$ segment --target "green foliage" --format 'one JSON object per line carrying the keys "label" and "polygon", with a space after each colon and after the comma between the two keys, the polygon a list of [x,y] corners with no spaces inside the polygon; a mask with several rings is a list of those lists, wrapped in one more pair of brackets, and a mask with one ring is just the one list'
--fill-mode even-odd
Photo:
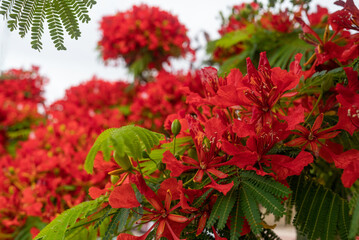
{"label": "green foliage", "polygon": [[354,238],[357,235],[355,234],[359,234],[359,193],[357,192],[352,198],[350,202],[351,203],[353,203],[350,205],[353,205],[353,210],[352,219],[350,227],[349,236],[350,239]]}
{"label": "green foliage", "polygon": [[289,188],[278,182],[277,182],[270,177],[268,176],[261,176],[257,175],[254,171],[244,171],[242,172],[241,173],[241,179],[247,183],[250,183],[254,185],[260,189],[268,192],[278,197],[282,198],[287,197],[290,195],[291,191]]}
{"label": "green foliage", "polygon": [[231,223],[230,238],[231,240],[235,240],[239,239],[243,226],[244,222],[244,215],[242,211],[241,210],[240,202],[238,197],[237,200],[235,207],[232,209],[231,216]]}
{"label": "green foliage", "polygon": [[240,42],[242,42],[248,40],[253,33],[255,29],[254,25],[252,24],[250,24],[244,29],[231,32],[230,32],[226,34],[220,39],[215,42],[215,46],[217,47],[228,48],[235,45]]}
{"label": "green foliage", "polygon": [[213,226],[217,219],[219,219],[217,226],[217,229],[220,230],[224,228],[231,211],[236,201],[237,195],[237,191],[233,188],[232,190],[227,193],[227,195],[221,195],[217,200],[212,210],[209,218],[207,222],[207,227],[209,228]]}
{"label": "green foliage", "polygon": [[240,198],[239,196],[240,204],[241,208],[244,213],[247,220],[253,233],[258,234],[260,233],[262,229],[260,212],[257,204],[255,200],[252,195],[248,192],[247,192],[245,188],[241,188],[240,193]]}
{"label": "green foliage", "polygon": [[115,232],[121,232],[126,224],[129,213],[129,209],[118,209],[116,213],[113,217],[103,238],[103,240],[109,240],[113,238]]}
{"label": "green foliage", "polygon": [[98,197],[98,199],[90,201],[84,202],[72,208],[67,210],[61,214],[57,217],[42,230],[35,238],[35,240],[44,240],[48,239],[51,240],[64,239],[67,230],[76,224],[77,219],[83,219],[94,213],[92,212],[97,209],[102,203],[102,199]]}
{"label": "green foliage", "polygon": [[18,30],[21,37],[25,37],[29,30],[31,29],[31,42],[32,48],[40,51],[42,48],[42,44],[41,39],[44,32],[44,23],[46,18],[51,38],[57,50],[65,50],[63,27],[71,38],[78,39],[81,35],[79,28],[79,21],[87,24],[90,20],[88,13],[88,9],[92,7],[97,2],[94,0],[55,0],[51,1],[41,0],[0,0],[0,14],[7,18],[8,27],[11,31]]}
{"label": "green foliage", "polygon": [[338,231],[341,239],[348,239],[350,224],[349,208],[347,201],[341,198],[340,196],[329,189],[317,184],[314,180],[307,179],[302,175],[299,177],[291,177],[289,183],[293,191],[292,200],[295,205],[296,213],[293,223],[298,230],[309,239],[334,239]]}
{"label": "green foliage", "polygon": [[142,152],[145,151],[149,154],[154,146],[159,144],[159,141],[162,135],[137,126],[130,125],[119,128],[111,128],[106,130],[99,135],[94,144],[90,150],[86,158],[85,165],[85,170],[89,173],[93,173],[93,169],[94,161],[96,155],[98,151],[102,151],[105,160],[109,161],[111,157],[111,153],[114,149],[120,157],[126,154],[131,157],[135,159],[142,159]]}

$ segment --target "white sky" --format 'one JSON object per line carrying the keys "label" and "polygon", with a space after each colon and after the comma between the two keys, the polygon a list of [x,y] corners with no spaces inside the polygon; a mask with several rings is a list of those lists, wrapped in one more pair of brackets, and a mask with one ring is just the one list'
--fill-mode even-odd
{"label": "white sky", "polygon": [[[73,86],[90,79],[95,75],[106,80],[114,81],[119,79],[126,80],[132,80],[132,78],[123,66],[105,66],[100,59],[96,46],[101,36],[99,29],[99,22],[104,15],[112,15],[119,11],[123,11],[131,8],[135,4],[145,3],[152,6],[159,6],[161,9],[166,10],[179,17],[179,21],[183,23],[189,30],[189,35],[193,43],[196,36],[200,36],[201,41],[203,44],[203,30],[209,33],[213,39],[218,37],[218,31],[220,24],[219,11],[222,11],[228,15],[230,7],[244,1],[232,0],[152,0],[102,0],[98,0],[96,5],[90,11],[91,22],[88,24],[81,24],[80,28],[82,35],[79,40],[75,40],[65,37],[65,45],[68,51],[57,51],[53,45],[51,40],[46,31],[43,37],[43,50],[39,52],[31,48],[29,35],[24,39],[20,38],[17,32],[9,32],[6,27],[6,22],[0,18],[0,71],[6,70],[12,68],[29,68],[33,65],[40,66],[40,73],[51,80],[46,87],[45,97],[49,103],[63,97],[66,89]],[[315,0],[312,5],[319,3],[329,8],[331,13],[339,8],[333,5],[334,0]],[[177,65],[176,69],[186,67],[184,61],[173,65]]]}

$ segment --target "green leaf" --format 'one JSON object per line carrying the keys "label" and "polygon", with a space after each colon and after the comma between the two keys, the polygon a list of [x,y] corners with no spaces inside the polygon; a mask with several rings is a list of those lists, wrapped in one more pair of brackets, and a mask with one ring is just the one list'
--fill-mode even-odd
{"label": "green leaf", "polygon": [[241,208],[243,211],[253,233],[258,234],[261,232],[262,228],[261,222],[260,213],[258,206],[255,200],[251,195],[250,193],[246,191],[246,189],[242,187],[240,190],[239,200]]}
{"label": "green leaf", "polygon": [[351,239],[355,237],[357,233],[358,235],[359,233],[359,195],[357,192],[357,195],[352,198],[357,203],[354,206],[354,210],[353,212],[351,224],[349,234],[349,238]]}
{"label": "green leaf", "polygon": [[241,235],[242,230],[244,222],[244,216],[243,211],[240,206],[239,198],[238,196],[237,201],[235,206],[232,210],[231,216],[231,220],[230,239],[233,240],[238,240]]}
{"label": "green leaf", "polygon": [[219,196],[212,210],[209,218],[207,222],[207,228],[209,228],[213,226],[215,222],[219,219],[218,226],[217,224],[217,229],[220,230],[224,228],[227,221],[229,215],[236,201],[237,190],[233,189],[224,196],[224,195]]}
{"label": "green leaf", "polygon": [[65,238],[65,234],[68,228],[74,225],[78,219],[82,219],[86,217],[96,209],[102,204],[102,199],[98,197],[98,199],[91,201],[84,202],[72,208],[65,211],[57,217],[42,230],[35,238],[35,240],[39,239],[46,240],[46,239],[51,240],[61,240]]}
{"label": "green leaf", "polygon": [[250,24],[246,26],[246,28],[239,30],[230,32],[226,34],[220,39],[215,42],[216,47],[228,48],[238,43],[249,39],[250,35],[254,32],[255,28],[253,24]]}
{"label": "green leaf", "polygon": [[261,176],[257,175],[254,171],[242,171],[240,175],[242,179],[253,184],[261,189],[266,191],[278,197],[282,198],[287,197],[291,194],[291,190],[287,187],[280,183],[275,181],[274,179],[268,176]]}
{"label": "green leaf", "polygon": [[293,191],[292,199],[296,210],[296,214],[294,218],[293,225],[299,230],[301,234],[305,236],[309,239],[317,239],[319,238],[323,240],[330,239],[335,239],[336,233],[338,231],[342,239],[348,239],[350,220],[348,203],[337,194],[329,189],[318,184],[313,180],[309,178],[305,178],[303,175],[299,177],[294,176],[289,178],[289,183]]}
{"label": "green leaf", "polygon": [[98,151],[102,151],[104,155],[105,160],[109,161],[110,157],[111,151],[116,150],[118,154],[123,156],[125,154],[136,159],[142,158],[142,151],[146,150],[149,154],[154,145],[158,145],[162,135],[137,126],[130,125],[119,128],[114,128],[108,129],[101,133],[96,140],[94,144],[90,150],[86,158],[85,165],[85,170],[89,173],[93,174],[93,170],[94,160],[96,155]]}
{"label": "green leaf", "polygon": [[257,201],[259,203],[264,206],[267,210],[275,215],[280,217],[284,215],[285,209],[280,200],[276,198],[270,193],[265,191],[249,182],[242,181],[242,185],[246,191],[250,193]]}
{"label": "green leaf", "polygon": [[113,217],[103,238],[103,240],[109,240],[113,238],[114,236],[115,231],[117,228],[119,232],[121,232],[125,225],[129,214],[129,209],[119,209]]}
{"label": "green leaf", "polygon": [[48,22],[48,28],[55,47],[59,50],[65,50],[64,41],[63,43],[64,35],[62,28],[63,25],[70,37],[77,39],[81,34],[78,21],[87,23],[91,20],[88,14],[88,10],[97,2],[93,0],[55,0],[51,1],[39,0],[2,0],[0,3],[0,14],[9,19],[7,21],[8,28],[12,31],[18,29],[21,37],[25,37],[29,30],[31,29],[31,44],[34,49],[41,50],[42,48],[42,44],[41,39],[44,32],[44,21],[45,15]]}

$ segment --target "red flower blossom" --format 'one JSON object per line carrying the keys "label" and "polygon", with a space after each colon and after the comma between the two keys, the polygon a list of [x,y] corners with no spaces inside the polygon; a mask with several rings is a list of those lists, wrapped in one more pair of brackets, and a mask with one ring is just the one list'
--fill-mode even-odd
{"label": "red flower blossom", "polygon": [[189,52],[193,52],[189,45],[190,41],[186,34],[188,30],[178,20],[178,18],[165,11],[161,10],[157,7],[152,7],[142,4],[124,12],[120,12],[113,16],[107,16],[103,18],[101,22],[102,38],[99,42],[100,49],[104,60],[123,58],[129,67],[137,61],[141,60],[145,65],[145,69],[154,68],[160,70],[164,62],[169,63],[169,57],[177,57],[184,56]]}
{"label": "red flower blossom", "polygon": [[320,147],[321,146],[325,146],[325,144],[318,140],[325,139],[329,139],[333,138],[339,134],[341,132],[337,131],[335,133],[333,128],[325,129],[321,129],[322,122],[323,122],[324,115],[322,112],[316,119],[313,125],[309,130],[301,125],[297,125],[297,126],[293,134],[297,135],[300,137],[294,139],[287,143],[285,145],[294,147],[292,146],[300,147],[302,146],[304,150],[308,145],[317,157],[319,154],[319,150],[318,143]]}

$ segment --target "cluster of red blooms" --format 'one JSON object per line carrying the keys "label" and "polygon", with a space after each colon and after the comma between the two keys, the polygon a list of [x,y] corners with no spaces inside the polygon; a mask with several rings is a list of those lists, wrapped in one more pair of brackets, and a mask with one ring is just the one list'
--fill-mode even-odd
{"label": "cluster of red blooms", "polygon": [[[300,53],[291,65],[291,70],[288,72],[279,68],[271,68],[265,53],[261,53],[258,69],[256,69],[248,57],[247,62],[247,73],[244,77],[239,70],[235,69],[225,78],[218,77],[216,69],[209,67],[201,70],[202,92],[196,92],[187,87],[183,89],[187,96],[187,103],[193,107],[190,111],[177,113],[170,116],[167,121],[178,119],[182,127],[180,132],[174,133],[179,137],[191,136],[194,146],[177,157],[170,151],[164,152],[162,161],[171,174],[162,181],[156,194],[148,185],[138,169],[138,165],[130,159],[123,165],[136,167],[125,168],[118,162],[98,163],[98,167],[112,173],[119,172],[121,176],[118,181],[107,184],[104,189],[90,188],[90,195],[94,198],[104,195],[109,196],[109,204],[114,208],[133,208],[141,206],[130,184],[134,184],[150,205],[143,206],[145,212],[138,223],[155,222],[143,236],[135,236],[123,232],[118,236],[119,240],[143,240],[156,228],[156,238],[179,239],[182,231],[191,223],[198,223],[196,235],[201,235],[210,214],[214,199],[198,208],[191,206],[194,200],[203,194],[208,189],[213,189],[225,195],[234,187],[232,172],[228,173],[220,169],[224,166],[234,166],[244,170],[254,170],[259,176],[269,175],[286,186],[287,177],[301,174],[304,168],[319,156],[339,168],[344,169],[342,176],[343,185],[349,189],[358,178],[359,174],[358,156],[359,150],[338,148],[333,150],[328,146],[338,146],[332,140],[344,130],[352,134],[359,130],[358,115],[358,73],[351,68],[344,68],[349,84],[338,83],[334,88],[333,95],[337,102],[330,108],[314,113],[307,109],[298,88],[300,80],[304,73],[299,64],[301,57]],[[282,154],[270,153],[277,146],[285,146],[300,149],[299,153],[293,157]],[[323,125],[324,116],[331,115],[333,111],[339,111],[339,122],[333,126]],[[249,224],[244,224],[241,235],[247,234],[250,230]],[[202,189],[187,187],[191,183],[204,185]],[[310,127],[304,119],[309,117],[316,121]],[[212,228],[216,239],[226,239],[219,236],[216,229]],[[215,198],[217,194],[213,191],[207,199]],[[183,176],[192,180],[183,184]],[[349,107],[348,102],[355,105]],[[197,152],[191,154],[191,149]],[[203,182],[208,177],[210,181]],[[340,108],[336,107],[340,102]]]}
{"label": "cluster of red blooms", "polygon": [[168,63],[170,57],[177,57],[184,56],[188,53],[193,51],[190,47],[190,41],[187,35],[187,29],[179,22],[177,17],[156,7],[150,7],[143,4],[124,12],[120,12],[113,16],[107,16],[102,19],[101,24],[102,38],[99,43],[102,56],[105,61],[123,58],[129,67],[137,61],[141,61],[145,64],[143,69],[162,69],[163,63]]}
{"label": "cluster of red blooms", "polygon": [[26,71],[14,69],[5,72],[4,71],[0,77],[0,156],[6,152],[6,148],[11,140],[16,140],[16,136],[9,136],[11,131],[15,132],[19,132],[24,129],[29,127],[43,117],[43,116],[39,114],[39,107],[44,104],[44,98],[42,97],[43,87],[47,80],[40,76],[38,72],[38,68],[34,67],[30,71]]}
{"label": "cluster of red blooms", "polygon": [[[117,172],[121,175],[118,181],[109,184],[102,190],[96,187],[90,188],[90,195],[94,198],[104,195],[109,197],[109,204],[114,208],[130,208],[141,207],[145,212],[137,223],[142,224],[153,222],[152,226],[143,236],[134,236],[128,233],[121,233],[117,239],[122,240],[145,240],[154,229],[156,239],[164,238],[178,240],[189,224],[197,224],[196,236],[200,235],[204,230],[216,198],[221,194],[226,195],[234,186],[233,177],[236,171],[226,172],[224,166],[233,166],[245,171],[253,171],[262,176],[270,176],[287,186],[287,178],[294,175],[300,175],[306,167],[319,160],[329,164],[336,169],[342,169],[341,181],[345,188],[349,188],[359,179],[359,150],[338,143],[338,136],[346,132],[353,136],[359,132],[359,92],[358,72],[351,67],[343,67],[345,79],[330,83],[317,93],[303,94],[303,84],[313,88],[307,79],[318,69],[334,67],[330,62],[336,60],[343,64],[351,63],[359,55],[357,34],[346,36],[345,46],[331,45],[334,49],[343,48],[343,51],[330,51],[326,44],[334,38],[324,41],[318,37],[321,45],[316,49],[316,61],[311,63],[313,67],[308,71],[303,71],[300,62],[302,55],[298,54],[290,65],[290,72],[277,67],[272,68],[264,52],[260,56],[258,68],[247,57],[247,73],[244,77],[238,69],[234,69],[225,77],[219,77],[216,69],[209,67],[202,69],[199,74],[201,81],[201,88],[192,89],[186,85],[182,90],[190,107],[185,111],[180,111],[168,117],[166,124],[167,128],[177,118],[183,127],[174,134],[176,138],[191,137],[194,145],[178,155],[175,150],[164,152],[162,161],[166,167],[161,172],[167,171],[171,174],[159,180],[159,186],[157,193],[146,184],[148,176],[144,177],[137,163],[130,159],[126,159],[126,169],[117,161],[97,165],[111,173]],[[334,27],[335,35],[342,33],[343,29],[355,29],[359,11],[347,6],[353,3],[349,0],[343,6],[351,14],[343,13],[340,20],[336,17],[338,13],[329,16],[330,22],[338,25]],[[193,207],[193,201],[209,189],[216,190],[207,195],[207,201],[199,207]],[[298,152],[293,157],[273,151],[279,148],[289,148]],[[133,189],[134,184],[147,201],[140,204]],[[305,34],[315,34],[313,30],[298,17]],[[250,232],[252,226],[245,224],[241,232],[241,236]],[[334,124],[324,119],[334,115],[339,117]],[[220,236],[213,226],[213,233],[216,239],[227,239]],[[201,183],[202,189],[192,188]],[[312,24],[320,24],[315,19]],[[321,91],[326,91],[323,98]],[[183,183],[184,178],[190,181]],[[342,24],[351,22],[347,26]]]}
{"label": "cluster of red blooms", "polygon": [[[194,82],[191,74],[170,74],[162,71],[155,77],[156,81],[148,84],[132,87],[128,84],[123,82],[110,83],[95,78],[85,83],[67,90],[65,98],[46,107],[46,116],[37,114],[37,103],[43,103],[42,92],[42,86],[44,79],[38,75],[37,68],[31,71],[12,70],[3,75],[3,79],[0,85],[1,91],[1,99],[11,106],[3,105],[1,126],[4,130],[9,126],[36,118],[42,120],[41,124],[33,126],[28,140],[19,143],[15,158],[5,152],[6,143],[1,144],[3,154],[0,160],[0,179],[2,183],[0,190],[0,229],[1,233],[15,234],[26,222],[29,216],[40,217],[41,221],[47,222],[66,209],[75,205],[85,200],[90,186],[103,184],[107,174],[100,170],[96,176],[91,176],[84,172],[82,166],[87,153],[96,137],[105,129],[135,123],[160,132],[165,120],[168,115],[181,109],[186,109],[185,101],[179,93],[179,87],[183,85],[199,85],[199,78]],[[17,108],[15,104],[22,104],[22,108]]]}

